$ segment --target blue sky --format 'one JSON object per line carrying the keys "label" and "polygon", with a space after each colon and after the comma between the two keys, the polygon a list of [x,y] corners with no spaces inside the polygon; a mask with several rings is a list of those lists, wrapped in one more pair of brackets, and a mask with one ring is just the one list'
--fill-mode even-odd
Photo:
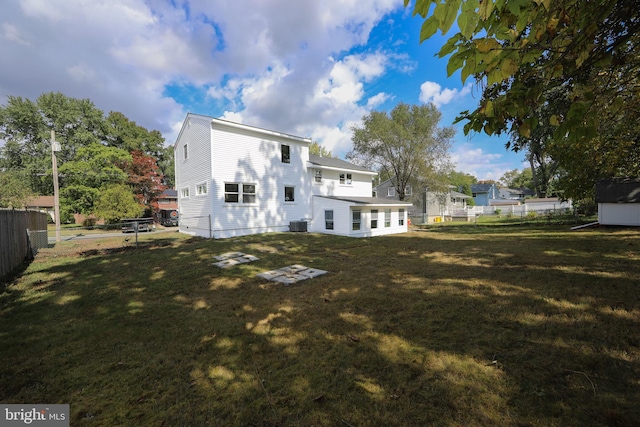
{"label": "blue sky", "polygon": [[[360,124],[361,118],[372,110],[390,110],[399,102],[414,104],[434,102],[443,114],[441,126],[450,126],[460,111],[474,109],[481,93],[470,81],[464,87],[458,74],[446,77],[446,60],[434,56],[447,38],[439,35],[421,45],[418,40],[422,18],[412,16],[401,0],[312,0],[293,2],[286,0],[195,0],[191,1],[125,0],[24,0],[5,3],[0,21],[0,55],[8,59],[0,70],[0,103],[10,95],[34,99],[43,92],[59,91],[76,98],[90,98],[102,111],[120,111],[142,126],[160,131],[171,145],[188,111],[312,138],[342,158],[351,147],[351,126]],[[457,170],[473,174],[480,179],[499,179],[506,170],[524,168],[523,155],[505,150],[506,138],[489,137],[483,134],[465,136],[459,124],[451,154]]]}

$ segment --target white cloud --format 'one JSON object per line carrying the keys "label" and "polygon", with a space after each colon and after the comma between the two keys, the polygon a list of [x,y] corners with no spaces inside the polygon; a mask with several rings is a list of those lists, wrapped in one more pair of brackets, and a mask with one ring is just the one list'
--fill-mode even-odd
{"label": "white cloud", "polygon": [[30,46],[30,43],[24,39],[17,27],[6,22],[2,24],[3,36],[6,39],[20,44],[26,46]]}
{"label": "white cloud", "polygon": [[511,161],[506,160],[504,154],[487,152],[481,148],[475,147],[468,143],[463,143],[454,150],[451,157],[456,170],[470,174],[481,180],[493,180],[497,181],[508,171],[513,169]]}
{"label": "white cloud", "polygon": [[448,88],[442,89],[441,85],[435,82],[425,81],[420,87],[420,91],[419,100],[424,103],[433,103],[437,107],[441,107],[441,106],[449,103],[456,98],[462,98],[471,92],[471,85],[464,86],[461,90]]}

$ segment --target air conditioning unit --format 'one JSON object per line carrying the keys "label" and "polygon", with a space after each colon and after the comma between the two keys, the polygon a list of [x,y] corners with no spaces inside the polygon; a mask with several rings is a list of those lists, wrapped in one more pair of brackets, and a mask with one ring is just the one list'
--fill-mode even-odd
{"label": "air conditioning unit", "polygon": [[290,221],[289,228],[291,233],[292,232],[307,232],[307,222],[305,221]]}

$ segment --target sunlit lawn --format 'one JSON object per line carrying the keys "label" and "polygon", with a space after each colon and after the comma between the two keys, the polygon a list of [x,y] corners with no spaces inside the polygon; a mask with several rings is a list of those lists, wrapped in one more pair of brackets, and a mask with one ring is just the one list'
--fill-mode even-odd
{"label": "sunlit lawn", "polygon": [[[640,409],[640,230],[604,229],[569,231],[567,226],[496,226],[466,225],[370,239],[353,239],[311,234],[272,234],[217,241],[193,239],[173,233],[143,235],[139,250],[121,238],[63,242],[38,254],[35,261],[0,292],[0,403],[70,403],[73,426],[368,426],[487,425],[525,426],[639,425]],[[324,276],[289,286],[258,280],[257,273],[294,263],[330,271]],[[237,250],[260,257],[259,261],[224,270],[212,266],[214,255]]]}

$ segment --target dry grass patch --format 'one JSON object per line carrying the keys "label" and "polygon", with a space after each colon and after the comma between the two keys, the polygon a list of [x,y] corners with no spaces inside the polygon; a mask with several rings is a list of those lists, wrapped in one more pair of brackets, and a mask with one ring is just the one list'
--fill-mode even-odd
{"label": "dry grass patch", "polygon": [[[73,426],[150,425],[356,426],[457,425],[634,425],[640,417],[640,304],[639,281],[640,233],[634,230],[588,230],[571,233],[564,228],[488,227],[470,225],[361,240],[310,234],[272,234],[217,241],[190,239],[176,234],[145,236],[137,251],[121,239],[64,242],[39,254],[34,262],[0,292],[0,401],[10,403],[70,403]],[[295,263],[330,271],[327,275],[290,286],[258,280],[256,274]],[[231,251],[255,253],[261,260],[224,270],[212,267],[213,255]]]}

